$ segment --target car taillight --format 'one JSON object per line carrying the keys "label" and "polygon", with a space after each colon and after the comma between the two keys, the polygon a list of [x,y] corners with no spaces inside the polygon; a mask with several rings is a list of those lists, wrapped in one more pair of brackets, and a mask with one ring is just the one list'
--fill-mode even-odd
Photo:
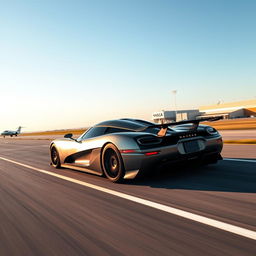
{"label": "car taillight", "polygon": [[150,156],[159,154],[159,151],[153,151],[151,152],[146,152],[145,154],[146,156]]}
{"label": "car taillight", "polygon": [[218,143],[222,143],[222,141],[223,143],[222,138],[219,138],[215,141]]}
{"label": "car taillight", "polygon": [[120,150],[121,153],[134,153],[137,151],[132,149],[127,149],[125,150]]}

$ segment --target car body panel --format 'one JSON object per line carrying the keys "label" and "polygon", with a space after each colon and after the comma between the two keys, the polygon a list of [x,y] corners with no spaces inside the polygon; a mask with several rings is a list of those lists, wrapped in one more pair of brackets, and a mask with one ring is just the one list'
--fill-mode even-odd
{"label": "car body panel", "polygon": [[[168,162],[188,162],[197,159],[201,161],[206,158],[212,156],[219,157],[222,149],[223,143],[220,134],[216,132],[214,135],[210,135],[205,132],[209,126],[201,125],[197,126],[195,130],[191,130],[187,125],[181,125],[167,131],[165,137],[161,138],[154,133],[142,131],[137,131],[139,126],[144,127],[148,127],[151,123],[145,121],[145,124],[134,122],[133,131],[128,131],[129,122],[123,121],[125,123],[123,132],[108,133],[90,138],[86,138],[86,132],[80,136],[77,140],[70,138],[57,139],[51,142],[58,150],[61,166],[64,167],[87,172],[99,175],[103,175],[101,159],[102,151],[105,145],[109,143],[113,144],[120,152],[124,166],[125,172],[124,178],[134,178],[140,172],[157,165]],[[144,147],[140,145],[137,139],[146,137],[159,138],[161,144],[152,145]],[[97,125],[94,127],[101,127],[105,126],[108,128],[118,129],[122,124],[122,119],[120,120],[109,121]]]}

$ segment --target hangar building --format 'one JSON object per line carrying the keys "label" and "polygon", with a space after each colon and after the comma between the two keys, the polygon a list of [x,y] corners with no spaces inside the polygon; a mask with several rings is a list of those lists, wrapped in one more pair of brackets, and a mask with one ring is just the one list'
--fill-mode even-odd
{"label": "hangar building", "polygon": [[152,115],[152,120],[156,123],[162,123],[175,122],[176,119],[176,121],[187,120],[196,119],[200,114],[199,110],[183,110],[171,111],[167,111],[161,110],[163,111],[155,112]]}
{"label": "hangar building", "polygon": [[222,103],[214,105],[203,106],[199,107],[200,115],[200,117],[219,116],[224,116],[222,117],[226,119],[239,118],[243,118],[256,116],[256,99],[251,99],[253,100],[242,101],[236,102]]}
{"label": "hangar building", "polygon": [[199,109],[189,110],[165,111],[164,110],[157,112],[152,113],[152,120],[156,123],[165,123],[184,120],[199,119],[205,117],[223,116],[224,119],[242,118],[251,117],[256,117],[256,98],[251,100],[234,102],[215,104],[217,105],[200,106]]}

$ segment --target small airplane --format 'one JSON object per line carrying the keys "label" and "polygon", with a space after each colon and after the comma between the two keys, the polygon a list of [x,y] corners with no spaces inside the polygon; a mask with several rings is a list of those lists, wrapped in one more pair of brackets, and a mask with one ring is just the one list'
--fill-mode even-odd
{"label": "small airplane", "polygon": [[9,137],[16,136],[21,133],[21,128],[22,128],[20,125],[16,131],[6,130],[1,133],[1,134],[5,139],[5,136],[11,136]]}

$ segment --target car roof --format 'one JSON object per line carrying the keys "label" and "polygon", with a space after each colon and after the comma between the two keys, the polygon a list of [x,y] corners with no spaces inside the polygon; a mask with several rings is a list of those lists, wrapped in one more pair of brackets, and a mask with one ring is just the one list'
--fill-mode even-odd
{"label": "car roof", "polygon": [[111,120],[102,122],[94,126],[97,127],[111,127],[124,129],[131,130],[138,130],[144,128],[148,126],[153,125],[153,123],[146,121],[137,119],[123,118],[125,119]]}

